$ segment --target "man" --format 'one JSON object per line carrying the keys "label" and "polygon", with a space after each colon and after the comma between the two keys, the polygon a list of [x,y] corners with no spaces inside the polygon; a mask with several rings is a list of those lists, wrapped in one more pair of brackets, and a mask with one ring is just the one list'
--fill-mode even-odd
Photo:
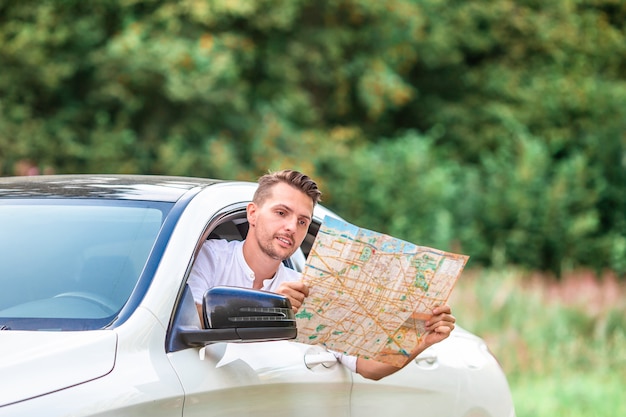
{"label": "man", "polygon": [[[278,293],[288,297],[295,312],[299,309],[308,293],[308,287],[301,281],[299,272],[286,268],[282,261],[289,258],[300,246],[306,235],[312,219],[314,206],[320,201],[321,193],[313,180],[298,171],[284,170],[262,176],[252,202],[247,205],[248,233],[245,241],[208,240],[201,249],[188,280],[199,313],[202,318],[202,298],[207,289],[220,285],[226,285],[261,289]],[[410,354],[405,364],[409,363],[426,348],[447,338],[454,327],[455,320],[448,305],[434,308],[433,315],[426,323],[428,333],[421,344]],[[378,380],[401,369],[381,362],[336,353],[338,360],[353,371],[366,378]]]}

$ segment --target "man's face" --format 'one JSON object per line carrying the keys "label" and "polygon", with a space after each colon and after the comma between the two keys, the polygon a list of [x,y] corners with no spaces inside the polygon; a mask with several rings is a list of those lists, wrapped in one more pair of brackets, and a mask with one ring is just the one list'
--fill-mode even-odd
{"label": "man's face", "polygon": [[266,255],[276,260],[283,260],[289,258],[301,244],[308,230],[312,217],[314,205],[310,197],[296,188],[284,183],[278,183],[272,187],[270,196],[260,206],[253,203],[248,204],[248,219],[251,227],[248,238],[252,238],[260,250]]}

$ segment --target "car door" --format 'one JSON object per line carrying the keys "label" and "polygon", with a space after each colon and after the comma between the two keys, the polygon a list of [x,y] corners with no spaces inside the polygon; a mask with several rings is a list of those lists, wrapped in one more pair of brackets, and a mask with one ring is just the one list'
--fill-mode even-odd
{"label": "car door", "polygon": [[[323,415],[348,416],[352,376],[351,372],[336,361],[333,355],[322,347],[306,345],[289,341],[265,341],[252,343],[215,343],[202,348],[189,348],[169,353],[169,359],[180,379],[185,395],[184,416],[231,416],[254,415],[258,417],[297,416],[318,416]],[[225,208],[211,219],[204,236],[236,239],[239,232],[245,234],[245,204],[241,203]],[[299,252],[296,256],[301,259],[303,255]]]}
{"label": "car door", "polygon": [[351,375],[349,371],[336,362],[320,363],[308,368],[304,360],[318,356],[323,359],[327,353],[322,349],[288,341],[273,341],[252,343],[218,343],[199,349],[189,349],[171,354],[171,361],[181,380],[185,394],[184,416],[236,416],[249,415],[273,417],[280,416],[348,416]]}

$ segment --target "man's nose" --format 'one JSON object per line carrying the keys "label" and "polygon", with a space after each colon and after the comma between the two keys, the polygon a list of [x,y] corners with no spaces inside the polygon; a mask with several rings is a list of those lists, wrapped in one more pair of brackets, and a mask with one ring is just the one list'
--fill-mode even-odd
{"label": "man's nose", "polygon": [[297,224],[298,220],[296,216],[289,216],[286,221],[285,224],[285,229],[291,232],[297,230]]}

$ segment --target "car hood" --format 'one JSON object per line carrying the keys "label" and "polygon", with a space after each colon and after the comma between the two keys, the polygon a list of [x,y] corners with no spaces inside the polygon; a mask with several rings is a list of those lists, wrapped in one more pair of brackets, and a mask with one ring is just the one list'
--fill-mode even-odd
{"label": "car hood", "polygon": [[23,331],[0,331],[0,376],[0,407],[56,391],[101,377],[112,370],[115,362],[117,339],[116,333],[110,330],[100,330],[98,331],[66,332]]}

